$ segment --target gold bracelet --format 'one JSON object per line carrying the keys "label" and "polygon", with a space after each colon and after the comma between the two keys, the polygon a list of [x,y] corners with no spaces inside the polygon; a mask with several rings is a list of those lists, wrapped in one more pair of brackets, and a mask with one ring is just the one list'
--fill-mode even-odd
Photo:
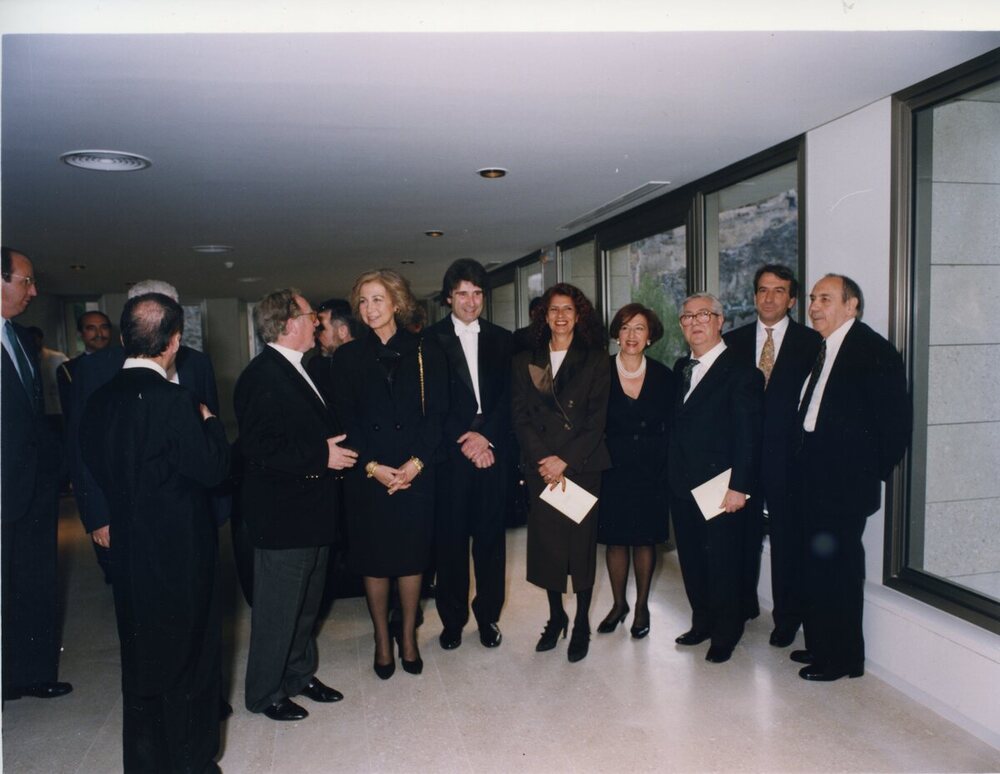
{"label": "gold bracelet", "polygon": [[414,456],[409,459],[408,462],[413,463],[417,470],[417,476],[421,473],[424,468],[424,465],[420,459]]}
{"label": "gold bracelet", "polygon": [[379,464],[377,461],[373,460],[366,464],[365,469],[366,475],[367,473],[367,478],[371,478],[375,476],[375,471]]}

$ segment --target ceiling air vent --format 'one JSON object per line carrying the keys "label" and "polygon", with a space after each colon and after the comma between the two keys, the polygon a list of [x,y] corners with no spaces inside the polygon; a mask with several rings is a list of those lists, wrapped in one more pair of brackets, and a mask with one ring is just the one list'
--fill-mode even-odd
{"label": "ceiling air vent", "polygon": [[650,181],[593,210],[585,213],[560,227],[561,230],[571,230],[576,229],[586,224],[597,221],[614,212],[630,206],[659,192],[671,184],[670,181]]}
{"label": "ceiling air vent", "polygon": [[61,154],[60,160],[70,166],[90,170],[113,172],[137,171],[150,167],[152,163],[150,159],[140,155],[126,152],[107,150],[78,150]]}

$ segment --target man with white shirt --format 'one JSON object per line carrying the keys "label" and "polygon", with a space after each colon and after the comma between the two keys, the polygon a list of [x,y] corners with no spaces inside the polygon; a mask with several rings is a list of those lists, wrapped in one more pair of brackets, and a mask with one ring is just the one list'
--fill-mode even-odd
{"label": "man with white shirt", "polygon": [[[715,664],[728,661],[744,630],[742,583],[746,518],[744,511],[749,495],[758,496],[756,485],[759,455],[764,378],[762,372],[730,351],[720,336],[725,319],[720,301],[710,293],[696,293],[685,300],[678,320],[691,352],[674,365],[677,388],[670,439],[668,468],[671,493],[671,512],[684,585],[692,610],[692,628],[675,639],[678,644],[690,646],[712,639],[705,659]],[[723,512],[707,521],[690,490],[730,470],[728,488],[718,505]]]}
{"label": "man with white shirt", "polygon": [[727,333],[723,339],[738,358],[760,369],[765,379],[759,497],[751,499],[747,506],[746,564],[744,570],[744,611],[747,618],[755,617],[759,612],[757,592],[763,536],[763,511],[767,508],[774,626],[769,644],[784,648],[792,644],[802,620],[801,578],[802,524],[791,494],[788,468],[798,439],[794,429],[802,383],[810,371],[821,341],[819,334],[792,319],[791,313],[797,303],[798,283],[790,269],[777,263],[759,267],[754,278],[754,296],[758,320]]}
{"label": "man with white shirt", "polygon": [[791,660],[805,664],[798,674],[805,680],[825,681],[861,676],[864,670],[864,644],[862,626],[865,556],[862,539],[867,517],[881,506],[881,482],[888,479],[910,441],[912,414],[902,357],[888,341],[861,322],[865,302],[860,287],[846,275],[828,274],[817,282],[810,296],[809,317],[823,341],[807,381],[802,385],[797,427],[801,440],[796,459],[795,481],[805,532],[804,582],[806,650],[792,651]]}
{"label": "man with white shirt", "polygon": [[125,359],[116,376],[94,392],[80,417],[82,461],[107,497],[111,553],[114,566],[113,591],[121,654],[123,709],[123,767],[125,771],[219,771],[214,761],[220,746],[221,622],[215,583],[218,539],[208,491],[228,475],[230,452],[224,429],[218,418],[186,389],[169,381],[168,376],[178,353],[184,317],[181,305],[164,294],[148,293],[127,301],[120,320]]}
{"label": "man with white shirt", "polygon": [[498,623],[505,596],[505,524],[508,459],[512,437],[510,423],[510,381],[512,338],[509,332],[480,318],[484,308],[484,289],[489,285],[485,269],[471,258],[455,261],[445,273],[441,296],[451,308],[451,314],[428,329],[426,335],[437,337],[447,358],[449,374],[449,409],[444,428],[448,457],[438,470],[436,506],[436,600],[443,627],[439,642],[446,651],[461,646],[462,630],[469,619],[469,545],[471,540],[477,594],[472,604],[481,643],[490,648],[498,646],[502,638]]}
{"label": "man with white shirt", "polygon": [[253,310],[256,332],[267,345],[246,367],[235,386],[234,405],[240,432],[239,446],[245,464],[241,493],[243,515],[254,550],[253,609],[245,691],[246,708],[278,721],[303,720],[309,713],[291,699],[298,694],[321,703],[340,701],[344,697],[314,676],[319,662],[314,628],[324,588],[329,547],[335,537],[339,481],[334,472],[354,466],[358,453],[338,445],[345,438],[333,413],[302,365],[302,356],[313,346],[317,315],[296,289],[284,289],[266,295]]}

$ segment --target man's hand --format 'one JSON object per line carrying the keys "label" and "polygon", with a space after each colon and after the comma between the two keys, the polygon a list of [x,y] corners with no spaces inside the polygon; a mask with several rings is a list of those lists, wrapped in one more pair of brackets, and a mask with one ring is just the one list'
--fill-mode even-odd
{"label": "man's hand", "polygon": [[568,466],[567,463],[557,456],[552,455],[546,457],[539,461],[538,468],[538,472],[545,483],[550,485],[550,489],[554,490],[560,482],[564,492],[565,486],[564,472]]}
{"label": "man's hand", "polygon": [[215,416],[205,404],[201,403],[199,406],[199,411],[203,420],[207,420]]}
{"label": "man's hand", "polygon": [[335,437],[326,439],[328,444],[329,451],[327,467],[336,470],[342,470],[348,468],[353,467],[357,460],[358,453],[351,449],[337,445],[348,437],[345,433]]}
{"label": "man's hand", "polygon": [[490,448],[490,440],[484,435],[473,430],[463,434],[458,437],[458,443],[462,444],[462,454],[471,462],[475,462],[477,457]]}
{"label": "man's hand", "polygon": [[746,505],[747,495],[730,489],[728,489],[723,501],[720,505],[726,513],[732,513],[741,509]]}
{"label": "man's hand", "polygon": [[491,467],[495,462],[495,456],[492,449],[486,448],[482,453],[471,460],[476,468],[483,469]]}
{"label": "man's hand", "polygon": [[90,534],[94,543],[104,548],[110,548],[110,528],[108,524],[104,526],[96,529]]}

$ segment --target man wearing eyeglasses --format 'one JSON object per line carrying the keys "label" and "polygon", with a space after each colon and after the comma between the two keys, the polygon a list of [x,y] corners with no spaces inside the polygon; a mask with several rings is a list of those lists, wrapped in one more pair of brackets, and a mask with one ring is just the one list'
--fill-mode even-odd
{"label": "man wearing eyeglasses", "polygon": [[70,683],[57,681],[59,643],[56,611],[57,517],[57,489],[59,469],[59,446],[45,421],[38,356],[24,329],[11,320],[24,312],[37,293],[31,261],[22,252],[2,247],[2,286],[3,348],[0,380],[2,444],[2,500],[0,506],[2,561],[2,693],[4,701],[23,697],[54,698],[72,691]]}
{"label": "man wearing eyeglasses", "polygon": [[[761,431],[764,378],[759,370],[734,355],[721,338],[725,315],[718,299],[709,293],[696,293],[685,300],[678,320],[691,354],[678,360],[674,368],[677,386],[668,462],[673,522],[683,580],[692,611],[692,628],[675,639],[678,644],[689,646],[712,640],[705,659],[715,664],[728,661],[744,630],[741,588],[747,498],[755,492]],[[728,486],[713,506],[722,512],[703,514],[691,490],[730,470]]]}
{"label": "man wearing eyeglasses", "polygon": [[321,704],[340,701],[344,696],[317,679],[318,654],[314,630],[324,588],[329,547],[335,538],[339,482],[334,472],[354,466],[358,453],[338,445],[345,440],[331,409],[302,365],[303,354],[313,347],[317,316],[297,289],[284,289],[265,296],[253,310],[257,334],[267,344],[242,373],[235,387],[234,406],[238,421],[244,470],[241,492],[242,511],[254,549],[253,601],[250,644],[245,685],[246,709],[277,721],[303,720],[310,713],[291,699],[299,694]]}

